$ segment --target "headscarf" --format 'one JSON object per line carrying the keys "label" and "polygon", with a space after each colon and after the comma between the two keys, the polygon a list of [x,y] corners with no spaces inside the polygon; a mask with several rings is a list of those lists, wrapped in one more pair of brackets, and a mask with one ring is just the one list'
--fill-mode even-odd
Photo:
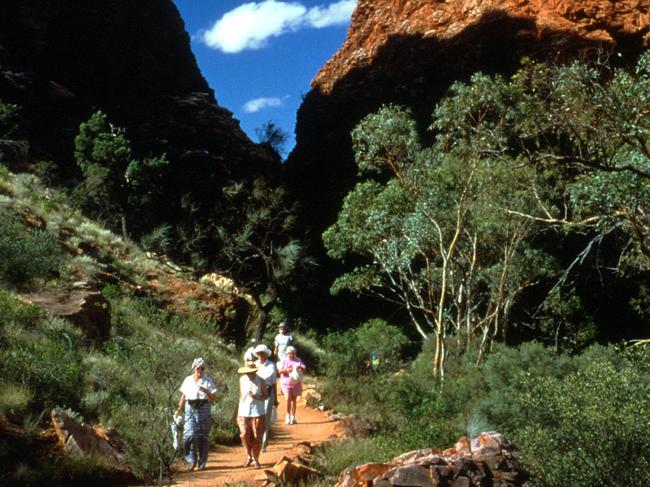
{"label": "headscarf", "polygon": [[191,369],[193,373],[195,369],[200,366],[206,367],[205,365],[205,361],[200,357],[196,358],[195,358],[192,364],[192,368]]}

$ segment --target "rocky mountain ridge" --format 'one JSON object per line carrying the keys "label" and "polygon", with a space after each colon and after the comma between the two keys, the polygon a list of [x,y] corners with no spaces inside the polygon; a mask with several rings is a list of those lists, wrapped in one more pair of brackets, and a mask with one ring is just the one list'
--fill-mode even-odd
{"label": "rocky mountain ridge", "polygon": [[[91,2],[68,2],[61,0],[12,0],[4,2],[0,25],[0,100],[20,106],[20,136],[29,142],[31,160],[52,160],[56,174],[68,180],[80,177],[73,159],[73,142],[80,124],[97,110],[103,110],[112,124],[124,128],[138,158],[167,154],[170,166],[160,213],[166,214],[171,222],[182,218],[183,198],[204,203],[207,213],[219,197],[221,186],[231,180],[277,173],[277,156],[249,140],[230,111],[218,105],[214,94],[198,68],[182,18],[171,0],[153,0],[146,2],[131,2],[123,0],[99,0]],[[14,167],[18,157],[11,157]]]}
{"label": "rocky mountain ridge", "polygon": [[370,2],[361,0],[358,4],[352,18],[352,25],[343,47],[319,70],[312,83],[312,87],[324,93],[330,93],[335,83],[353,69],[372,64],[374,58],[381,47],[393,35],[419,35],[425,38],[431,37],[447,39],[459,34],[467,27],[479,21],[485,14],[503,12],[514,17],[528,18],[533,21],[532,29],[518,32],[521,37],[532,36],[541,40],[547,32],[558,32],[556,48],[562,49],[562,35],[573,34],[587,41],[614,45],[629,39],[636,43],[640,42],[646,47],[650,41],[650,34],[648,30],[650,2],[639,0],[614,1],[610,0],[573,1],[569,0],[501,0],[483,1],[477,0],[443,1],[418,0],[414,1],[396,0]]}

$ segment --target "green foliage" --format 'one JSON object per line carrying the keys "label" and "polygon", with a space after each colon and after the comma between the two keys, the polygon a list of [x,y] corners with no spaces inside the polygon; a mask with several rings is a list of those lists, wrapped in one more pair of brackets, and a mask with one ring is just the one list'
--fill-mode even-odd
{"label": "green foliage", "polygon": [[288,204],[285,189],[281,186],[271,186],[262,178],[256,178],[251,184],[233,183],[223,188],[223,192],[229,207],[240,209],[236,215],[230,212],[217,213],[214,230],[219,250],[215,258],[214,267],[233,278],[238,287],[251,295],[258,309],[258,317],[256,337],[259,341],[264,334],[269,314],[278,301],[281,292],[291,288],[297,274],[307,266],[311,265],[311,260],[305,255],[302,243],[293,237],[291,232],[296,222],[296,207]]}
{"label": "green foliage", "polygon": [[[650,125],[647,114],[650,109],[650,53],[643,54],[634,71],[575,63],[560,66],[527,62],[511,79],[475,74],[469,83],[456,83],[434,110],[431,128],[436,138],[429,147],[422,144],[409,111],[389,105],[366,117],[351,133],[359,173],[365,178],[346,197],[336,223],[322,235],[330,257],[342,260],[353,254],[365,258],[365,263],[334,281],[332,292],[344,290],[372,295],[404,307],[420,335],[437,334],[434,372],[443,373],[446,337],[461,334],[469,350],[473,338],[479,335],[482,354],[493,339],[505,337],[514,307],[530,287],[540,296],[538,303],[523,302],[538,337],[575,351],[590,345],[599,335],[596,323],[574,288],[580,277],[598,272],[605,288],[618,276],[632,277],[649,268],[650,258],[647,242],[650,232]],[[553,249],[544,250],[543,241],[552,239],[581,240],[586,245],[573,256],[553,257]],[[611,247],[601,253],[603,242]]]}
{"label": "green foliage", "polygon": [[17,159],[23,158],[27,155],[29,146],[26,140],[21,140],[19,135],[20,107],[14,104],[5,102],[0,99],[0,161],[5,161],[9,163],[16,162]]}
{"label": "green foliage", "polygon": [[43,230],[36,229],[26,224],[18,214],[6,208],[0,207],[0,277],[5,283],[18,287],[25,287],[33,284],[37,281],[55,277],[61,269],[64,261],[64,254],[55,237]]}
{"label": "green foliage", "polygon": [[0,382],[0,418],[11,421],[16,421],[20,418],[24,417],[29,411],[30,403],[33,398],[33,393],[24,385]]}
{"label": "green foliage", "polygon": [[363,324],[358,328],[342,332],[329,333],[324,337],[323,342],[327,357],[325,363],[327,377],[355,377],[375,372],[395,371],[401,366],[401,351],[408,342],[407,338],[400,329],[381,319],[373,319]]}
{"label": "green foliage", "polygon": [[138,160],[134,158],[131,145],[123,130],[112,125],[105,114],[99,111],[79,126],[79,133],[75,139],[75,159],[84,177],[84,185],[78,189],[77,194],[84,206],[92,209],[96,215],[108,220],[115,226],[120,223],[122,232],[126,234],[126,222],[128,214],[139,217],[147,214],[162,195],[162,184],[165,171],[169,163],[165,155]]}
{"label": "green foliage", "polygon": [[[30,404],[31,410],[38,414],[42,411],[57,406],[76,408],[80,399],[82,376],[81,360],[83,344],[80,331],[63,320],[43,317],[40,311],[40,319],[30,315],[34,307],[15,303],[9,304],[10,310],[4,309],[2,315],[13,315],[9,323],[4,326],[2,344],[0,351],[0,375],[5,381],[15,384],[20,384],[33,392],[33,399]],[[7,305],[6,297],[0,304],[0,308]],[[26,306],[26,310],[19,309]]]}
{"label": "green foliage", "polygon": [[617,486],[646,486],[650,481],[650,378],[647,367],[638,367],[632,362],[621,368],[608,360],[601,359],[587,364],[582,368],[562,378],[534,379],[525,375],[521,382],[527,389],[521,401],[527,422],[516,438],[542,485],[549,486],[573,485],[578,486],[606,485]]}
{"label": "green foliage", "polygon": [[491,338],[503,333],[502,324],[519,292],[537,278],[526,264],[516,257],[532,227],[519,215],[498,210],[507,202],[516,202],[518,212],[525,212],[536,203],[528,190],[532,171],[524,166],[515,171],[511,166],[485,156],[480,152],[492,139],[479,137],[466,144],[451,144],[441,137],[433,147],[424,147],[418,142],[415,124],[408,112],[389,105],[363,120],[353,131],[352,137],[360,173],[369,174],[383,172],[390,176],[387,182],[363,181],[346,197],[337,222],[323,234],[323,241],[331,257],[342,259],[349,254],[361,255],[371,262],[338,279],[331,288],[335,292],[345,288],[358,293],[367,293],[402,306],[407,310],[414,326],[423,338],[434,331],[440,339],[434,369],[442,374],[444,355],[444,336],[449,333],[464,333],[468,342],[478,333]]}

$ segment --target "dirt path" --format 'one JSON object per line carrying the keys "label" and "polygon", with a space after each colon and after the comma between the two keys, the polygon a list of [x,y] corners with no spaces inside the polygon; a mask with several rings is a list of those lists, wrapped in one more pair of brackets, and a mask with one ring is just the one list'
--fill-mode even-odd
{"label": "dirt path", "polygon": [[[292,425],[286,425],[283,420],[286,409],[284,396],[280,396],[280,405],[278,409],[279,422],[272,426],[270,439],[267,451],[260,454],[260,461],[262,469],[270,468],[285,455],[291,456],[292,448],[298,443],[305,441],[309,442],[313,445],[320,444],[330,439],[335,433],[336,422],[319,410],[315,410],[298,403],[296,414],[298,424]],[[213,446],[210,452],[207,465],[205,470],[178,474],[175,485],[185,487],[208,487],[221,486],[234,483],[252,483],[254,478],[260,474],[262,470],[257,470],[251,467],[246,468],[240,467],[246,457],[242,446]]]}

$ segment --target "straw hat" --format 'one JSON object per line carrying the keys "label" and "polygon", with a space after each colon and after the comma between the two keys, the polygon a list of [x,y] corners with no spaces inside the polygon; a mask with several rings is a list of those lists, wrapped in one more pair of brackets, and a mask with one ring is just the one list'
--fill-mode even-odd
{"label": "straw hat", "polygon": [[237,374],[246,374],[254,372],[257,372],[258,369],[254,362],[246,362],[244,366],[239,368],[237,372],[239,373]]}

